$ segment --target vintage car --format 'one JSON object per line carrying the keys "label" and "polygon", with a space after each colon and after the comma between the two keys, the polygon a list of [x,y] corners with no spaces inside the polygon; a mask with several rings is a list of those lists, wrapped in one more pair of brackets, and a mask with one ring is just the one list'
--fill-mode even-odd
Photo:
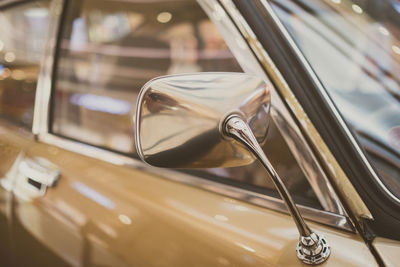
{"label": "vintage car", "polygon": [[400,4],[392,0],[114,0],[6,0],[0,2],[0,242],[1,266],[303,266],[321,264],[325,266],[400,266]]}

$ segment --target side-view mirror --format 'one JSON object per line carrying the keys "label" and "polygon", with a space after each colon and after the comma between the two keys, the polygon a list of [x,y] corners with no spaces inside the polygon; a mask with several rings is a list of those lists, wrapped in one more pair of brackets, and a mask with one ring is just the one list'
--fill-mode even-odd
{"label": "side-view mirror", "polygon": [[135,134],[137,151],[142,160],[151,165],[159,167],[176,168],[200,168],[231,167],[249,164],[256,158],[261,162],[269,174],[295,222],[300,235],[297,251],[297,256],[306,264],[319,264],[326,261],[330,254],[330,248],[324,237],[311,231],[301,215],[287,189],[261,148],[260,143],[267,142],[266,138],[268,129],[270,105],[270,92],[265,82],[260,78],[242,73],[197,73],[167,76],[155,78],[144,85],[139,94],[137,105],[135,121]]}
{"label": "side-view mirror", "polygon": [[143,160],[153,166],[173,168],[204,168],[227,167],[245,165],[254,161],[254,156],[241,144],[224,135],[225,119],[226,115],[234,115],[244,119],[260,142],[265,140],[267,133],[270,104],[270,94],[263,81],[259,78],[238,73],[231,74],[199,73],[197,74],[168,76],[154,79],[147,83],[139,94],[136,121],[136,137],[137,151]]}

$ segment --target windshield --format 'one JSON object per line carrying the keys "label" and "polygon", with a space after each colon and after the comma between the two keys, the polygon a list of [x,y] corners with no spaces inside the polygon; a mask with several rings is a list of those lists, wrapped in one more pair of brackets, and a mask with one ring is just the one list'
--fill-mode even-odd
{"label": "windshield", "polygon": [[351,126],[384,184],[396,197],[400,198],[400,39],[400,2],[396,0],[355,1],[341,0],[309,0],[301,1],[277,0],[272,2],[273,8],[309,62],[345,119]]}

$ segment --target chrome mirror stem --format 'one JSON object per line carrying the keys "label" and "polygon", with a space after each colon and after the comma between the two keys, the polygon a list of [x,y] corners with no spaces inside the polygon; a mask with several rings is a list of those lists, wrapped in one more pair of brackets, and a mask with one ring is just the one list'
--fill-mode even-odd
{"label": "chrome mirror stem", "polygon": [[300,235],[299,242],[297,246],[297,256],[305,263],[313,265],[323,263],[330,256],[330,248],[325,239],[311,231],[302,217],[283,182],[272,166],[259,144],[267,138],[270,108],[270,91],[266,83],[258,77],[242,73],[218,73],[208,73],[182,74],[155,78],[147,83],[142,89],[138,98],[135,126],[135,131],[137,151],[142,160],[153,166],[172,168],[207,168],[241,166],[252,163],[257,157],[268,172],[279,193],[295,222]]}
{"label": "chrome mirror stem", "polygon": [[288,210],[295,222],[300,235],[299,242],[296,249],[298,258],[307,264],[314,265],[322,263],[326,261],[330,254],[330,248],[324,237],[313,232],[311,230],[308,226],[299,212],[292,198],[283,182],[266,156],[247,123],[237,115],[230,115],[225,120],[223,126],[225,132],[223,134],[230,137],[243,144],[257,157],[266,169],[285,204]]}

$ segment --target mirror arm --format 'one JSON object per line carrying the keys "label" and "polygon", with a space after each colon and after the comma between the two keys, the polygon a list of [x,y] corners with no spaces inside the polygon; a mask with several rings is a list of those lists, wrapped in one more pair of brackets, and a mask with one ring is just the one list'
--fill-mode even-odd
{"label": "mirror arm", "polygon": [[223,128],[225,131],[223,134],[230,137],[243,144],[259,159],[269,174],[273,182],[285,204],[290,214],[293,218],[295,222],[300,235],[299,242],[296,249],[298,258],[307,264],[314,265],[322,263],[326,261],[330,254],[330,248],[326,240],[322,235],[318,235],[312,231],[305,222],[287,189],[283,182],[266,156],[247,123],[237,115],[229,115],[224,121]]}

